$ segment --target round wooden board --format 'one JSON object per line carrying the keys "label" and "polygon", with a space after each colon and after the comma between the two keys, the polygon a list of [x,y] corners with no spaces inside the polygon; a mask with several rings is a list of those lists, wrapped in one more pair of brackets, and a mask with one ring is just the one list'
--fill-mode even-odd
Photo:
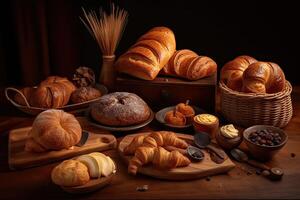
{"label": "round wooden board", "polygon": [[111,183],[112,180],[114,176],[114,174],[112,174],[107,177],[103,177],[95,179],[92,179],[87,183],[81,186],[71,187],[65,187],[61,186],[61,188],[65,191],[69,193],[78,194],[92,192],[97,190]]}
{"label": "round wooden board", "polygon": [[[217,164],[210,159],[210,156],[207,151],[203,150],[205,156],[203,160],[199,162],[194,162],[190,164],[190,165],[186,167],[176,168],[168,170],[162,170],[155,168],[151,165],[144,166],[138,169],[138,173],[148,175],[156,178],[170,180],[184,180],[195,179],[213,175],[224,173],[230,170],[236,166],[228,157],[222,164]],[[149,134],[149,132],[141,133],[128,135],[123,138],[118,147],[118,151],[120,155],[127,165],[132,156],[125,156],[123,153],[124,148],[129,145],[132,140],[135,136],[145,134]],[[193,141],[193,136],[191,135],[181,134],[177,133],[178,137],[187,141]]]}

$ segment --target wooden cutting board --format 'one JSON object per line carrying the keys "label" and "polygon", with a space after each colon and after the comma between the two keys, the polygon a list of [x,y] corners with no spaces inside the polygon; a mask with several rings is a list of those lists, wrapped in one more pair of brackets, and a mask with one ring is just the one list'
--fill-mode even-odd
{"label": "wooden cutting board", "polygon": [[[184,180],[200,178],[227,172],[235,167],[235,164],[228,157],[224,162],[220,164],[216,164],[215,162],[210,159],[210,155],[207,151],[203,150],[205,156],[203,160],[199,162],[192,162],[189,166],[180,168],[176,168],[169,170],[162,170],[154,168],[151,164],[143,167],[139,168],[138,172],[142,174],[148,175],[157,178],[171,180]],[[130,143],[135,136],[143,134],[150,134],[148,133],[141,133],[135,134],[125,136],[119,144],[118,149],[119,153],[124,160],[127,164],[131,158],[131,156],[125,156],[123,153],[124,148]],[[193,139],[193,135],[177,134],[179,138],[186,140],[191,142]]]}
{"label": "wooden cutting board", "polygon": [[28,136],[28,132],[31,127],[24,128],[16,129],[10,131],[9,134],[8,157],[8,161],[10,169],[18,169],[31,167],[38,166],[52,162],[72,157],[83,154],[85,154],[96,151],[102,151],[110,149],[116,148],[117,143],[116,139],[113,135],[109,134],[97,134],[93,131],[89,131],[89,136],[85,144],[81,147],[75,146],[70,149],[66,149],[58,151],[52,151],[40,153],[32,153],[24,151],[25,143]]}

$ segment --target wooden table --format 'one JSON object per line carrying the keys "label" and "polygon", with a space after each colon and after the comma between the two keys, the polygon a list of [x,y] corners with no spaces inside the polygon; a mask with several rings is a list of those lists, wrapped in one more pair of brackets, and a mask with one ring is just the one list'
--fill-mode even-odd
{"label": "wooden table", "polygon": [[[54,198],[63,199],[75,198],[82,199],[203,199],[241,199],[250,198],[261,199],[265,198],[278,199],[300,199],[300,86],[294,87],[292,95],[294,110],[294,116],[289,124],[285,129],[289,137],[288,143],[268,164],[283,168],[285,173],[282,180],[277,182],[273,182],[255,173],[255,169],[243,164],[237,163],[237,167],[227,174],[215,176],[198,180],[180,182],[159,180],[149,177],[143,175],[131,176],[127,174],[126,167],[119,157],[116,151],[112,150],[105,152],[116,161],[118,169],[117,174],[111,185],[93,193],[82,195],[71,195],[64,192],[50,181],[50,173],[52,169],[57,163],[29,169],[16,171],[9,171],[7,163],[7,133],[8,129],[26,126],[31,124],[33,119],[18,112],[12,108],[8,114],[0,117],[0,199],[56,199]],[[137,186],[148,185],[148,191],[142,192],[136,191]],[[144,129],[160,129],[159,125],[154,122],[149,126]],[[8,117],[15,112],[20,117]],[[115,136],[120,137],[120,132]],[[295,156],[291,156],[292,152]]]}

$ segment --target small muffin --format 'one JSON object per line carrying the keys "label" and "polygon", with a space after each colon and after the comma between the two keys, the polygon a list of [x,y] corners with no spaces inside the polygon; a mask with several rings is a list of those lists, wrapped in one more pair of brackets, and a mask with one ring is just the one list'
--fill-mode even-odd
{"label": "small muffin", "polygon": [[187,103],[180,103],[176,106],[176,110],[181,113],[185,116],[188,123],[192,122],[193,120],[194,115],[195,117],[195,111],[192,106],[188,105],[188,101]]}
{"label": "small muffin", "polygon": [[185,116],[181,113],[175,110],[173,111],[171,111],[167,112],[164,119],[166,123],[178,126],[184,126],[186,124],[186,120]]}
{"label": "small muffin", "polygon": [[95,99],[101,96],[101,95],[100,91],[92,87],[80,87],[73,92],[71,96],[71,102],[74,103],[80,103]]}
{"label": "small muffin", "polygon": [[51,175],[52,181],[56,184],[61,186],[70,187],[78,186],[86,184],[90,179],[90,174],[89,176],[88,168],[82,163],[76,160],[65,160],[60,164],[53,169]]}

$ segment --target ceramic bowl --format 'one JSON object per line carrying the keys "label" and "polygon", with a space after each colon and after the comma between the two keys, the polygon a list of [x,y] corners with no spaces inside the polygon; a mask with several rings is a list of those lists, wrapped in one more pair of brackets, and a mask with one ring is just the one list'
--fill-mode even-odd
{"label": "ceramic bowl", "polygon": [[[244,140],[249,150],[249,151],[253,157],[261,161],[266,161],[272,158],[286,143],[288,139],[288,137],[286,133],[281,129],[273,126],[263,125],[256,125],[248,128],[244,130],[243,135]],[[279,145],[269,146],[257,144],[253,142],[249,139],[249,135],[253,132],[260,131],[260,130],[264,130],[267,129],[280,134],[280,136],[282,139]]]}

